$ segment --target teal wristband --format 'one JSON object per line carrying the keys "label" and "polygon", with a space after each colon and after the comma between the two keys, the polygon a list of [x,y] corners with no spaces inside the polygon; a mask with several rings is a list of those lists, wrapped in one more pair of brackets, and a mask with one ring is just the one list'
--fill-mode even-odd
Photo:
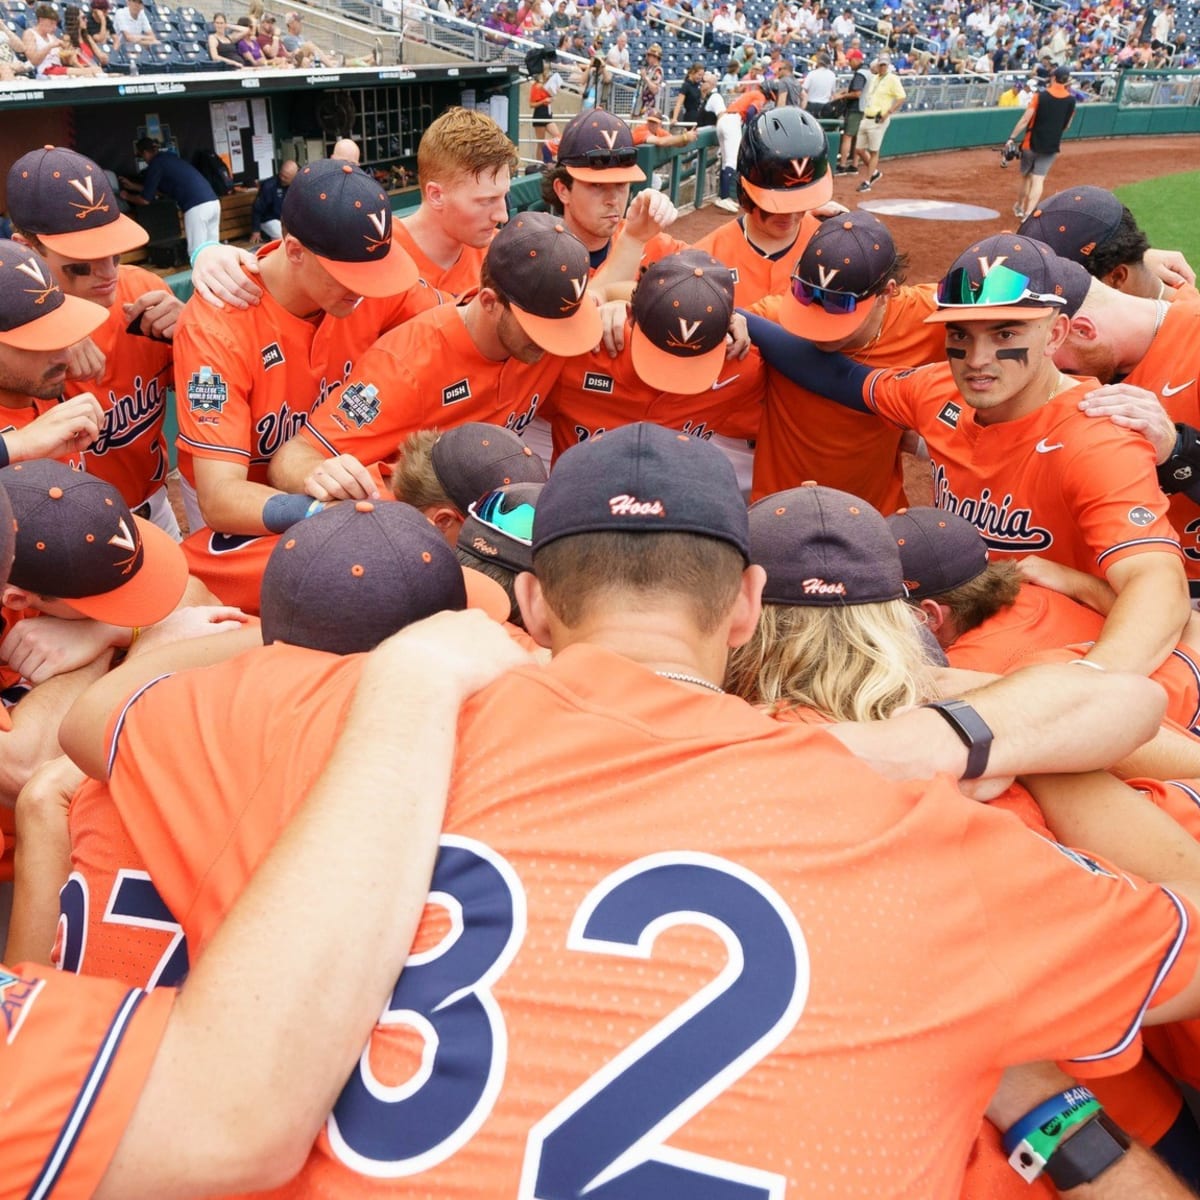
{"label": "teal wristband", "polygon": [[190,256],[190,265],[194,268],[197,259],[204,250],[210,247],[220,245],[220,241],[214,241],[210,240],[203,243],[195,249]]}
{"label": "teal wristband", "polygon": [[1003,1142],[1010,1166],[1027,1182],[1031,1183],[1039,1177],[1061,1143],[1067,1131],[1090,1120],[1103,1111],[1100,1103],[1090,1090],[1080,1085],[1059,1093],[1036,1107],[1013,1124],[1004,1136]]}

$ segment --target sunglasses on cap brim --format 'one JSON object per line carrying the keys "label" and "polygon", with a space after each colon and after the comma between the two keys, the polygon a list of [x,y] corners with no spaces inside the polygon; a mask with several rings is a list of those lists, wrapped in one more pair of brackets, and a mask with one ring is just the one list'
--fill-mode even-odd
{"label": "sunglasses on cap brim", "polygon": [[637,151],[635,147],[626,147],[617,149],[595,149],[579,154],[574,154],[559,160],[560,165],[567,167],[602,169],[606,168],[627,167],[635,165],[637,161]]}
{"label": "sunglasses on cap brim", "polygon": [[800,304],[806,306],[816,304],[829,314],[846,315],[854,313],[859,304],[870,298],[869,293],[859,294],[847,292],[839,292],[811,285],[794,272],[790,282],[792,296]]}
{"label": "sunglasses on cap brim", "polygon": [[1033,303],[1063,305],[1067,303],[1065,297],[1038,293],[1031,290],[1029,277],[1002,265],[994,266],[981,280],[975,280],[967,268],[957,268],[949,272],[939,283],[937,291],[937,303],[940,308],[969,308],[979,306],[1013,305],[1028,301]]}
{"label": "sunglasses on cap brim", "polygon": [[496,490],[468,506],[468,514],[489,528],[525,546],[531,546],[535,511],[533,505],[523,502],[510,509],[505,509],[504,503],[508,496],[503,490]]}

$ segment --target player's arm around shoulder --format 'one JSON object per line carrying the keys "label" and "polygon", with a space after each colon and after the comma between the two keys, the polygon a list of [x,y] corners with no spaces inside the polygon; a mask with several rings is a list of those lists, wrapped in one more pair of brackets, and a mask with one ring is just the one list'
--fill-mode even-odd
{"label": "player's arm around shoulder", "polygon": [[1191,613],[1187,580],[1179,553],[1167,550],[1152,550],[1122,558],[1107,568],[1106,576],[1116,595],[1100,635],[1085,660],[1104,668],[1149,674],[1164,661],[1179,641]]}

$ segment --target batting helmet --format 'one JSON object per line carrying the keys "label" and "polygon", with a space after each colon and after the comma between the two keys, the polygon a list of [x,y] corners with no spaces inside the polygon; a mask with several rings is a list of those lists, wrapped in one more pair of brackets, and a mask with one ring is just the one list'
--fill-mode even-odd
{"label": "batting helmet", "polygon": [[750,121],[744,130],[738,153],[739,198],[746,208],[752,204],[768,212],[803,212],[826,203],[832,197],[833,179],[829,164],[827,138],[818,121],[805,111],[793,106],[767,110]]}

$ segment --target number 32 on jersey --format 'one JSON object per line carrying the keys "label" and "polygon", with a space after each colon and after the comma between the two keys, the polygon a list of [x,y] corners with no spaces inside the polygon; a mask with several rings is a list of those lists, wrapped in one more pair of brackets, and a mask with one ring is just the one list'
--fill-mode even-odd
{"label": "number 32 on jersey", "polygon": [[[679,925],[699,925],[716,933],[727,949],[727,963],[715,979],[617,1056],[534,1125],[527,1137],[519,1197],[524,1200],[747,1200],[779,1200],[787,1181],[767,1171],[670,1148],[667,1139],[785,1039],[802,1014],[810,982],[806,942],[793,914],[769,884],[732,862],[700,853],[666,853],[641,858],[605,879],[588,895],[572,921],[566,945],[575,952],[649,959],[659,933]],[[481,842],[445,835],[434,874],[430,900],[446,907],[451,933],[434,949],[410,958],[379,1024],[407,1024],[424,1036],[423,1064],[411,1080],[388,1088],[372,1074],[367,1050],[330,1116],[327,1131],[333,1154],[349,1168],[379,1178],[411,1176],[443,1162],[469,1141],[490,1114],[502,1087],[508,1054],[504,1016],[491,991],[517,954],[526,930],[525,891],[509,863]]]}

